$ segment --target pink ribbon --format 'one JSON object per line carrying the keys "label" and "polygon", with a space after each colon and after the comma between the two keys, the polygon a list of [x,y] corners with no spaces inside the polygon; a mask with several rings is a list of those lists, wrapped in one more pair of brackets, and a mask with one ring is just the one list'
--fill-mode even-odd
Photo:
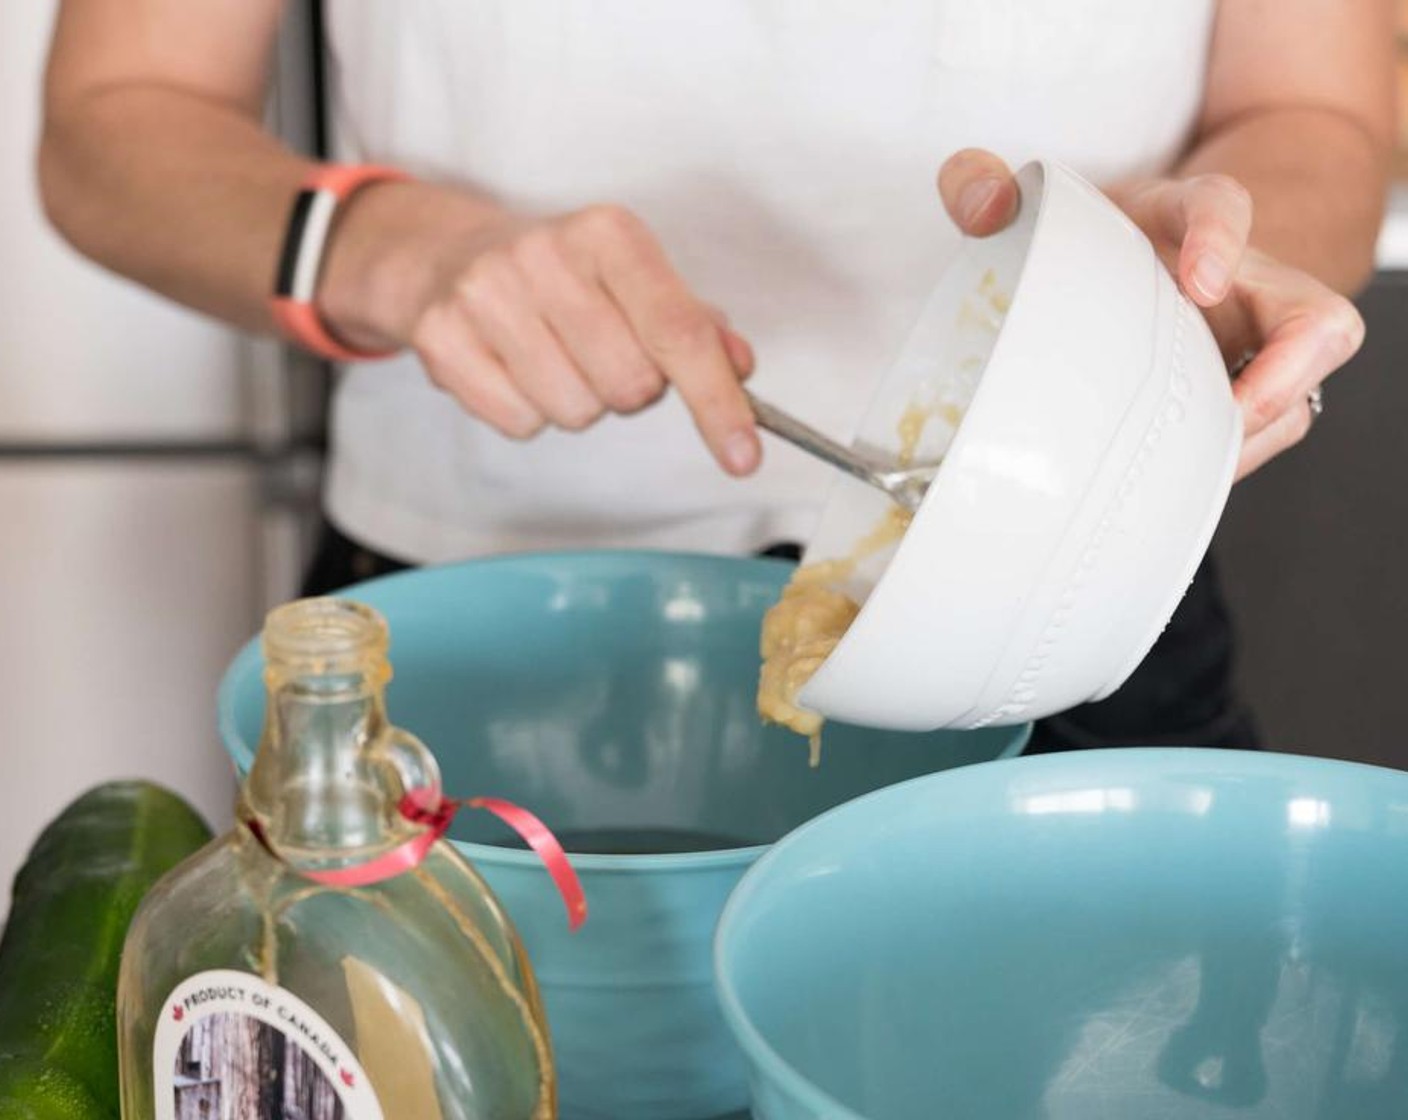
{"label": "pink ribbon", "polygon": [[[379,882],[413,869],[423,862],[432,846],[447,833],[457,813],[463,808],[488,810],[511,828],[537,853],[562,897],[568,913],[569,928],[575,932],[587,918],[587,901],[578,877],[559,841],[543,822],[528,810],[502,799],[483,797],[467,799],[440,798],[435,802],[425,790],[407,791],[398,807],[404,818],[426,827],[421,833],[385,854],[361,863],[324,871],[297,869],[300,875],[319,884],[344,888],[355,888]],[[243,822],[255,838],[274,858],[279,858],[256,820]]]}

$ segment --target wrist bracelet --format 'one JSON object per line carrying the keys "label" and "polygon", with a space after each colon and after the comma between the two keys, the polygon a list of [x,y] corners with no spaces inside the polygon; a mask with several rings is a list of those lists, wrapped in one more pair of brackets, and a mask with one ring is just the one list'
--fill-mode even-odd
{"label": "wrist bracelet", "polygon": [[340,205],[362,187],[377,181],[408,181],[409,176],[395,168],[372,165],[321,165],[306,178],[292,207],[277,270],[271,306],[272,316],[286,338],[327,359],[342,361],[363,361],[389,357],[397,351],[373,352],[356,350],[338,341],[327,329],[314,303],[333,220]]}

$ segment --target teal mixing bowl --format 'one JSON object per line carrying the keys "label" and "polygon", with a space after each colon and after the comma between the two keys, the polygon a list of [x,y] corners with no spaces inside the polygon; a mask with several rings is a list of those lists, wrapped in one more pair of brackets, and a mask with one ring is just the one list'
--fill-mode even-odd
{"label": "teal mixing bowl", "polygon": [[[819,770],[808,769],[805,742],[786,731],[761,727],[754,709],[759,624],[791,569],[783,562],[649,553],[583,553],[508,557],[412,572],[357,585],[345,594],[379,609],[389,619],[394,676],[388,703],[391,718],[435,749],[449,793],[499,795],[534,810],[558,832],[575,858],[589,900],[590,918],[580,933],[569,935],[562,906],[540,864],[485,813],[461,814],[452,837],[499,894],[523,936],[542,988],[553,1035],[565,1119],[574,1120],[701,1120],[747,1107],[746,1071],[717,1007],[711,984],[710,941],[726,897],[764,847],[813,816],[861,794],[914,776],[1020,752],[1026,728],[915,735],[829,727]],[[242,772],[250,765],[263,714],[262,660],[253,642],[238,655],[222,683],[218,710],[223,741]]]}
{"label": "teal mixing bowl", "polygon": [[1288,756],[1190,750],[1133,750],[1026,758],[912,781],[853,802],[803,827],[776,846],[745,876],[721,919],[716,945],[717,978],[725,1014],[749,1057],[758,1120],[1037,1120],[1399,1120],[1408,1114],[1408,773]]}

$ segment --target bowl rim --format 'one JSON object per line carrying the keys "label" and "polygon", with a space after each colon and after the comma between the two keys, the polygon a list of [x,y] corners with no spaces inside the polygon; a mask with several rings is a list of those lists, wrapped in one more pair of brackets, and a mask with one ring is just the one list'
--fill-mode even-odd
{"label": "bowl rim", "polygon": [[[544,564],[594,562],[609,564],[646,559],[712,567],[742,563],[760,572],[794,568],[795,562],[778,558],[653,549],[579,549],[562,551],[536,550],[504,553],[409,569],[354,583],[333,593],[360,602],[366,588],[377,589],[434,571],[518,565],[526,561]],[[680,853],[617,854],[567,852],[575,869],[596,874],[644,874],[702,872],[752,863],[792,832],[769,843]],[[260,678],[263,661],[258,632],[242,645],[222,674],[216,693],[216,724],[221,746],[234,764],[237,779],[241,780],[253,764],[257,743],[251,745],[241,733],[236,713],[238,689],[251,677]],[[540,858],[533,852],[447,837],[451,845],[471,862],[530,869],[541,868]],[[959,769],[1017,757],[1028,747],[1035,725],[1026,721],[1006,726],[1008,736],[1001,752],[983,761],[964,764]],[[384,610],[375,602],[368,604],[379,611]],[[391,636],[394,663],[395,632]],[[878,790],[858,795],[865,798]]]}
{"label": "bowl rim", "polygon": [[[1063,162],[1035,157],[1014,170],[1016,180],[1035,179],[1038,190],[1032,201],[1035,208],[1003,322],[987,353],[982,374],[938,468],[914,516],[915,521],[938,504],[950,487],[944,483],[954,473],[945,467],[966,457],[966,448],[977,439],[992,437],[974,435],[977,424],[968,421],[977,412],[979,422],[990,407],[991,390],[985,394],[989,370],[999,366],[1004,337],[1011,337],[1006,325],[1016,316],[1020,321],[1023,296],[1032,256],[1048,223],[1053,179],[1081,181]],[[824,695],[836,664],[854,656],[847,652],[862,640],[857,630],[886,576],[901,560],[903,553],[914,544],[908,531],[904,532],[853,623],[798,693],[801,703],[816,708],[818,683]],[[965,235],[940,275],[940,285],[970,244],[983,240]],[[844,487],[855,485],[840,476],[832,482],[823,510],[831,504]],[[954,723],[962,726],[981,701],[981,687]],[[870,412],[859,426],[863,431]],[[803,563],[811,558],[804,553]]]}
{"label": "bowl rim", "polygon": [[849,801],[813,818],[773,845],[746,873],[730,895],[715,928],[712,947],[714,986],[721,1011],[748,1063],[791,1094],[796,1101],[820,1115],[845,1120],[871,1120],[831,1096],[780,1055],[755,1024],[745,1008],[727,963],[728,942],[744,908],[771,868],[812,832],[827,826],[831,818],[847,812],[860,812],[863,802],[886,797],[900,799],[913,795],[913,786],[947,780],[983,781],[999,774],[1030,770],[1060,773],[1068,771],[1110,775],[1110,762],[1117,773],[1140,768],[1159,774],[1194,773],[1236,776],[1327,774],[1341,780],[1385,774],[1408,789],[1408,772],[1368,763],[1271,751],[1254,751],[1188,746],[1133,746],[1027,756],[996,761],[922,776],[883,788]]}

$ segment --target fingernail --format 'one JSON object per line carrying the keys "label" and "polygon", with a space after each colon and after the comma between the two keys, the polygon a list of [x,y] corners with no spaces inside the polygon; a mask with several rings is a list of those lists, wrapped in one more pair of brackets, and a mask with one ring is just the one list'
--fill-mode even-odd
{"label": "fingernail", "polygon": [[760,455],[760,449],[756,435],[746,431],[740,431],[728,437],[723,447],[725,464],[732,473],[741,475],[749,473],[756,468]]}
{"label": "fingernail", "polygon": [[975,181],[964,187],[959,196],[958,205],[960,224],[966,228],[974,224],[983,212],[992,202],[1002,187],[1001,181],[995,178],[989,177]]}
{"label": "fingernail", "polygon": [[1230,272],[1224,262],[1214,254],[1205,253],[1196,261],[1191,277],[1191,283],[1205,299],[1217,301],[1224,297],[1230,280]]}

